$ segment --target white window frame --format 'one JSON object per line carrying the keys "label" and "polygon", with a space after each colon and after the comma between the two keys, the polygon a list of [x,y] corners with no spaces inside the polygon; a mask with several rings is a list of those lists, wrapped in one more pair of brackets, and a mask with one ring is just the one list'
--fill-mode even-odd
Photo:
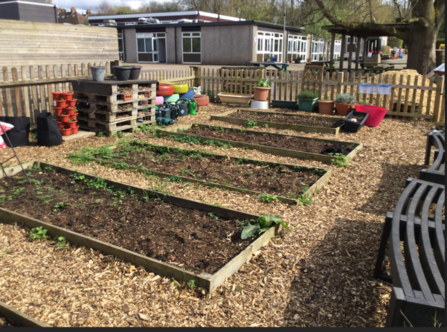
{"label": "white window frame", "polygon": [[322,56],[324,61],[324,56],[325,44],[324,40],[320,38],[319,40],[312,40],[312,45],[311,54],[312,60],[317,61],[319,60],[320,56]]}
{"label": "white window frame", "polygon": [[122,32],[120,33],[118,33],[118,41],[122,40],[121,41],[122,47],[122,51],[123,52],[119,51],[120,60],[123,61],[124,61],[125,55],[124,37],[124,33]]}
{"label": "white window frame", "polygon": [[[160,39],[165,39],[166,41],[166,33],[164,32],[155,32],[151,33],[141,32],[137,32],[136,35],[136,40],[137,62],[140,63],[159,63],[159,50],[160,52],[159,45],[160,45],[158,41]],[[138,39],[144,39],[144,40],[148,39],[149,38],[151,39],[151,43],[152,51],[150,52],[140,52],[138,48]],[[152,61],[139,61],[139,54],[148,54],[148,53],[152,54]],[[155,47],[156,39],[158,44],[158,48],[155,52]],[[167,55],[167,44],[165,40],[165,52]],[[156,58],[157,56],[157,60],[153,60]],[[144,47],[146,48],[146,43]],[[140,36],[145,35],[142,37]]]}
{"label": "white window frame", "polygon": [[[257,43],[263,43],[260,51],[258,45],[257,50],[257,54],[261,54],[262,56],[261,62],[263,62],[270,56],[276,57],[278,61],[284,62],[283,49],[283,33],[277,33],[265,31],[258,31],[257,36]],[[278,50],[275,51],[276,47]],[[274,46],[277,45],[277,47]]]}
{"label": "white window frame", "polygon": [[[201,32],[197,31],[193,31],[191,32],[182,32],[182,63],[185,64],[201,64],[202,56],[202,47]],[[184,59],[184,55],[187,54],[199,54],[200,56],[200,62],[185,62]],[[184,48],[183,45],[184,39],[186,39],[189,37],[191,41],[191,52],[184,52]],[[193,39],[200,39],[200,52],[194,52],[192,51],[193,45]]]}
{"label": "white window frame", "polygon": [[288,38],[288,50],[287,54],[292,56],[292,60],[296,59],[299,55],[302,59],[301,63],[306,61],[307,40],[307,36],[297,35],[289,35]]}

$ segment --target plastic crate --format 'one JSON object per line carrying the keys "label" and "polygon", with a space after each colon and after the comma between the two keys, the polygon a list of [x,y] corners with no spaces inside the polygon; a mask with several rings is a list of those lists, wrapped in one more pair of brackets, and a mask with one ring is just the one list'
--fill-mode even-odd
{"label": "plastic crate", "polygon": [[[356,133],[363,127],[365,122],[369,115],[368,113],[359,112],[355,111],[351,111],[345,118],[344,121],[345,123],[343,127],[342,125],[342,130],[346,132],[355,133]],[[348,120],[354,116],[364,116],[364,117],[361,122],[355,122],[350,120]]]}

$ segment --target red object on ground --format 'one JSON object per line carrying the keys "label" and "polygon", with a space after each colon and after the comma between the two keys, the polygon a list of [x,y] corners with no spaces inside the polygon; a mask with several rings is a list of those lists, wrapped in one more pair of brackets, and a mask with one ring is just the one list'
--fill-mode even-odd
{"label": "red object on ground", "polygon": [[54,107],[55,114],[56,116],[61,115],[62,111],[63,108],[61,107]]}
{"label": "red object on ground", "polygon": [[68,122],[69,118],[69,117],[68,113],[67,115],[59,115],[58,118],[60,122]]}
{"label": "red object on ground", "polygon": [[57,92],[52,92],[53,98],[55,101],[58,100],[60,100],[61,96],[61,92],[59,91]]}
{"label": "red object on ground", "polygon": [[73,92],[70,93],[65,91],[66,92],[63,92],[61,96],[67,101],[71,101],[72,100]]}
{"label": "red object on ground", "polygon": [[174,86],[170,84],[160,83],[159,82],[159,87],[155,94],[158,96],[170,96],[174,94]]}
{"label": "red object on ground", "polygon": [[375,127],[379,126],[380,123],[384,117],[388,110],[385,108],[380,107],[372,105],[363,105],[355,104],[356,110],[358,112],[368,113],[369,115],[364,124],[371,127]]}
{"label": "red object on ground", "polygon": [[59,128],[59,129],[63,129],[64,127],[62,122],[58,121],[57,124]]}
{"label": "red object on ground", "polygon": [[75,128],[77,124],[77,121],[70,121],[72,122],[68,122],[69,126],[69,128]]}
{"label": "red object on ground", "polygon": [[66,101],[64,100],[56,100],[57,106],[58,107],[65,108],[67,105]]}
{"label": "red object on ground", "polygon": [[73,100],[68,100],[67,102],[67,106],[75,107],[76,105],[77,99],[71,99]]}
{"label": "red object on ground", "polygon": [[79,127],[80,126],[75,126],[77,127],[71,128],[71,133],[74,134],[78,133]]}
{"label": "red object on ground", "polygon": [[195,99],[198,105],[201,106],[207,106],[209,103],[209,96],[205,95],[194,95],[193,99]]}
{"label": "red object on ground", "polygon": [[62,136],[67,136],[71,135],[72,131],[72,129],[71,128],[68,128],[64,129],[60,129],[60,130],[62,134]]}
{"label": "red object on ground", "polygon": [[73,115],[75,110],[75,108],[73,107],[67,107],[63,109],[65,113],[68,113],[68,115]]}
{"label": "red object on ground", "polygon": [[73,113],[75,114],[69,115],[69,119],[77,119],[78,113]]}

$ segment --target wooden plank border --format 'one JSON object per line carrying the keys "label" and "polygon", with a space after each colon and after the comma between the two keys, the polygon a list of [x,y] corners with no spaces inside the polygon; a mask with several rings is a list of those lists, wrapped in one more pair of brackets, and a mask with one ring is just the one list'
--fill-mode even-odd
{"label": "wooden plank border", "polygon": [[[297,165],[269,162],[245,158],[240,158],[223,155],[219,155],[210,153],[214,157],[220,159],[227,159],[229,158],[235,161],[239,159],[245,159],[243,160],[255,164],[266,164],[270,166],[282,166],[294,170],[295,167],[305,168],[309,170],[314,169],[324,171],[324,173],[304,194],[310,197],[317,191],[325,185],[327,184],[332,174],[331,170],[321,168]],[[154,171],[145,167],[138,168],[134,166],[129,165],[131,170],[140,173],[146,171],[150,172],[155,175],[164,178],[174,177],[179,178],[184,182],[196,183],[207,186],[217,188],[249,194],[257,196],[264,193],[262,192],[235,187],[199,180],[189,177],[180,176],[168,173]],[[278,195],[278,200],[291,205],[297,205],[299,200],[293,199]],[[106,161],[100,164],[105,165],[112,164]],[[113,146],[109,149],[114,149],[117,147]],[[95,161],[99,162],[96,158]],[[193,149],[188,151],[194,151]],[[200,153],[200,151],[194,150],[196,151]]]}
{"label": "wooden plank border", "polygon": [[52,327],[45,323],[41,322],[34,318],[24,313],[23,313],[1,301],[0,302],[0,314],[6,318],[10,322],[17,325],[25,327]]}
{"label": "wooden plank border", "polygon": [[[318,132],[331,134],[336,135],[339,133],[341,126],[334,128],[301,125],[281,123],[272,122],[264,121],[255,121],[261,126],[268,125],[269,128],[283,129],[287,129],[296,131],[307,132]],[[225,116],[235,112],[233,111],[228,111],[215,115],[211,115],[210,120],[220,121],[243,126],[247,120],[229,117]],[[270,114],[300,117],[305,117],[308,115],[300,115],[285,113],[260,112],[245,110],[238,109],[237,112],[249,113],[262,114]],[[310,117],[325,118],[327,117],[309,115]],[[342,117],[337,117],[334,122],[334,123],[342,119]]]}
{"label": "wooden plank border", "polygon": [[[262,145],[221,139],[212,137],[192,135],[181,132],[177,132],[178,129],[190,129],[193,125],[203,127],[216,128],[215,126],[211,126],[195,124],[189,124],[185,125],[181,125],[174,128],[167,128],[163,130],[158,130],[158,133],[162,136],[168,137],[172,135],[180,137],[191,136],[197,137],[202,141],[210,140],[211,139],[224,143],[228,143],[235,147],[245,148],[245,147],[263,152],[269,154],[295,158],[305,160],[316,160],[327,164],[331,164],[331,161],[336,158],[332,156],[312,153],[295,150],[284,149]],[[302,139],[306,139],[317,140],[335,144],[341,143],[358,145],[347,157],[353,158],[364,145],[357,143],[332,140],[289,135],[270,133],[268,134],[276,135],[282,137],[294,137]],[[255,134],[266,134],[265,132],[261,132],[249,130],[244,131]],[[235,128],[222,127],[221,128],[233,130]]]}
{"label": "wooden plank border", "polygon": [[[124,261],[129,262],[136,266],[142,266],[147,270],[156,274],[171,277],[179,281],[187,281],[194,280],[196,285],[204,288],[210,293],[219,286],[229,277],[236,272],[243,264],[251,259],[253,253],[269,242],[269,240],[277,234],[279,230],[279,226],[273,227],[259,237],[225,265],[220,270],[213,274],[204,273],[198,274],[177,267],[108,243],[41,221],[6,209],[0,208],[0,220],[5,223],[13,224],[16,223],[29,228],[33,228],[41,226],[48,230],[48,234],[52,237],[57,236],[64,236],[68,242],[103,252],[107,255],[112,255]],[[218,216],[224,218],[258,219],[258,216],[226,208],[220,207],[178,197],[179,196],[169,195],[126,184],[104,179],[107,184],[125,191],[134,190],[136,194],[146,193],[153,197],[161,197],[166,203],[186,208],[190,208],[213,213]],[[27,163],[28,167],[35,164],[41,167],[50,167],[64,174],[71,174],[76,173],[84,175],[86,178],[93,179],[98,177],[66,168],[38,161]],[[15,166],[7,171],[7,175],[17,173],[21,170],[20,166]]]}

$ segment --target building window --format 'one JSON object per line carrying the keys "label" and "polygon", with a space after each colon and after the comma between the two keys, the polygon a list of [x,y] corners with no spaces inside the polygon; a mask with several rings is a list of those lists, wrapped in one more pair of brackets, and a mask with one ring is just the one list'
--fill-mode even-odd
{"label": "building window", "polygon": [[123,33],[118,33],[118,40],[119,52],[120,60],[122,61],[126,60],[123,58],[125,57],[124,50],[124,46]]}
{"label": "building window", "polygon": [[182,41],[183,59],[183,63],[201,63],[201,32],[182,32]]}
{"label": "building window", "polygon": [[137,36],[137,44],[138,62],[152,62],[157,63],[161,60],[159,59],[161,51],[161,57],[165,58],[166,49],[164,45],[160,52],[160,41],[162,41],[165,46],[165,33],[137,33],[136,38]]}
{"label": "building window", "polygon": [[266,61],[270,57],[276,57],[277,61],[282,61],[283,50],[282,48],[283,38],[283,34],[266,32],[258,32],[257,37],[257,41],[258,45],[257,50],[257,61],[261,62]]}
{"label": "building window", "polygon": [[298,57],[302,57],[302,61],[306,61],[306,45],[307,41],[305,36],[295,35],[289,35],[288,38],[288,45],[287,60],[290,61],[295,61]]}

